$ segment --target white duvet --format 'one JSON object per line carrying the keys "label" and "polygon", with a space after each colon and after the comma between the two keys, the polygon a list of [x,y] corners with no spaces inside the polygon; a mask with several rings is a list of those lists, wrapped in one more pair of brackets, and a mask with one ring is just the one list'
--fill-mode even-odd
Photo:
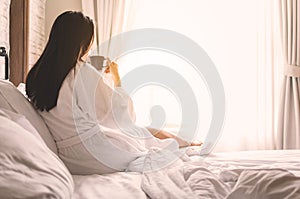
{"label": "white duvet", "polygon": [[75,192],[72,198],[176,198],[236,198],[240,199],[269,198],[275,199],[288,198],[300,198],[300,150],[290,151],[255,151],[231,153],[215,154],[203,159],[199,157],[193,157],[193,161],[189,162],[184,162],[183,165],[175,166],[154,172],[147,172],[143,174],[139,174],[134,172],[122,172],[106,175],[80,176],[73,176],[75,183]]}

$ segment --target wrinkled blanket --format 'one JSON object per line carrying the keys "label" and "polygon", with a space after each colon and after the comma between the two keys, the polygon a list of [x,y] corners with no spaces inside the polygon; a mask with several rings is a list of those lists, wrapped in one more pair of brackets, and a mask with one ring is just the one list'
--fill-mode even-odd
{"label": "wrinkled blanket", "polygon": [[214,154],[204,159],[196,157],[191,162],[185,162],[181,165],[170,166],[167,168],[152,172],[145,172],[142,174],[135,172],[121,172],[104,175],[82,176],[74,176],[75,186],[74,198],[150,198],[181,198],[202,198],[255,199],[268,198],[277,199],[288,198],[295,199],[300,198],[300,150],[292,151],[255,151],[232,153]]}
{"label": "wrinkled blanket", "polygon": [[215,175],[204,166],[199,165],[199,166],[190,164],[183,167],[180,167],[143,174],[141,187],[148,196],[153,199],[170,198],[174,199],[203,198],[208,198],[221,199],[225,198],[232,199],[241,199],[268,198],[272,199],[281,198],[300,198],[300,178],[291,173],[286,170],[280,169],[240,169],[222,172],[219,176]]}

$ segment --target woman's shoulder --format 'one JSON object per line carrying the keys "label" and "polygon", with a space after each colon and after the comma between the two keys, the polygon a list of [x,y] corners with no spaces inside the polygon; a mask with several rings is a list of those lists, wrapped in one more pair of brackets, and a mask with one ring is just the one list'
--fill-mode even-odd
{"label": "woman's shoulder", "polygon": [[82,73],[86,74],[87,73],[99,76],[101,76],[101,73],[93,66],[89,63],[87,62],[79,62],[78,64],[77,62],[76,69],[78,73]]}
{"label": "woman's shoulder", "polygon": [[74,81],[81,84],[92,86],[92,85],[96,85],[98,84],[100,79],[102,79],[102,74],[94,67],[90,64],[85,62],[81,62],[76,65],[75,72],[76,73]]}
{"label": "woman's shoulder", "polygon": [[101,73],[98,72],[91,64],[83,62],[78,62],[75,67],[71,70],[70,71],[66,77],[65,76],[64,82],[62,86],[65,84],[73,85],[76,79],[79,77],[85,81],[89,81],[93,80],[98,79],[101,77]]}

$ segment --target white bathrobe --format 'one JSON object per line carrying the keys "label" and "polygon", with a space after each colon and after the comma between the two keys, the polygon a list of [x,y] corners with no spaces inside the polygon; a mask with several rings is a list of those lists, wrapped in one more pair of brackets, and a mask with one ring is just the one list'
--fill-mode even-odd
{"label": "white bathrobe", "polygon": [[156,138],[146,129],[135,125],[135,118],[131,99],[122,88],[118,87],[114,88],[111,78],[107,75],[97,71],[94,67],[86,63],[80,62],[76,66],[66,77],[60,89],[56,107],[55,107],[48,112],[44,111],[40,113],[52,133],[57,144],[59,155],[71,172],[73,174],[101,174],[119,171],[144,171],[147,169],[157,169],[178,160],[175,154],[179,155],[177,142],[173,139],[160,140]]}

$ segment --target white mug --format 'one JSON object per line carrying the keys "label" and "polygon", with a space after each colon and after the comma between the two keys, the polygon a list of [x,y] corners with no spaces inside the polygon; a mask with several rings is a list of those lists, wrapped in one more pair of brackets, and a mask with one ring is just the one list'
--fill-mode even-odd
{"label": "white mug", "polygon": [[91,55],[90,57],[89,55],[89,60],[90,64],[96,68],[97,70],[101,71],[105,70],[108,66],[110,62],[110,60],[109,59],[104,57],[105,56],[97,55]]}

